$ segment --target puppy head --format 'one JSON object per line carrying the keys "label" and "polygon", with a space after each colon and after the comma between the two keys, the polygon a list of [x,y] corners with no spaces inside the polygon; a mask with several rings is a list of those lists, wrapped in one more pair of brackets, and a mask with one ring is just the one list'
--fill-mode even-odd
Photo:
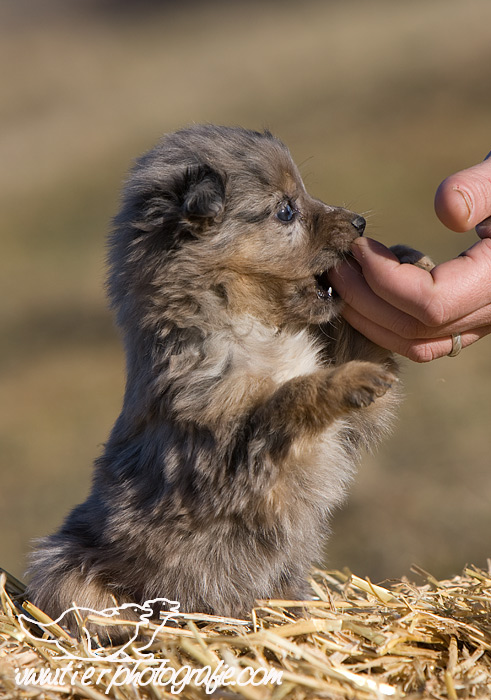
{"label": "puppy head", "polygon": [[122,326],[127,326],[130,319],[141,324],[152,319],[168,319],[184,326],[197,325],[196,318],[217,320],[217,307],[223,318],[246,313],[278,327],[316,324],[332,320],[339,312],[341,303],[329,283],[329,272],[348,251],[352,240],[363,233],[365,222],[363,218],[343,208],[329,206],[309,196],[286,147],[269,133],[259,133],[238,128],[198,126],[171,134],[136,163],[125,189],[122,208],[116,219],[111,244],[109,289]]}

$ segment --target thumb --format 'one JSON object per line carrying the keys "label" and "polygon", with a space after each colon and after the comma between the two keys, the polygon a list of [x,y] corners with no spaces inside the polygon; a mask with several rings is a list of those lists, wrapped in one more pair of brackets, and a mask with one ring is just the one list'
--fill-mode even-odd
{"label": "thumb", "polygon": [[452,175],[445,179],[438,188],[435,198],[435,212],[444,225],[452,230],[460,232],[470,230],[491,215],[491,164],[490,153],[483,162]]}

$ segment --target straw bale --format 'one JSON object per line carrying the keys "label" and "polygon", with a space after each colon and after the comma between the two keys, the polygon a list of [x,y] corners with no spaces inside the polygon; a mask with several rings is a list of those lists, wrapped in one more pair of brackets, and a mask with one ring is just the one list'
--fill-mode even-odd
{"label": "straw bale", "polygon": [[[247,621],[202,615],[178,614],[177,626],[162,626],[151,650],[154,656],[139,659],[137,648],[129,647],[130,659],[115,665],[106,658],[116,650],[109,648],[99,657],[90,656],[85,642],[72,639],[62,628],[55,629],[60,648],[54,647],[53,638],[30,636],[19,622],[19,613],[28,611],[34,618],[46,623],[46,615],[24,600],[21,583],[2,573],[0,584],[0,699],[60,700],[66,698],[154,700],[179,696],[193,700],[206,697],[254,700],[322,700],[379,700],[383,698],[491,698],[491,563],[488,571],[469,566],[461,575],[441,582],[417,567],[413,570],[423,581],[418,585],[406,579],[391,582],[387,586],[375,585],[348,572],[314,570],[312,580],[313,599],[308,601],[260,600]],[[184,668],[194,669],[195,676],[182,689],[164,681],[172,675],[157,677],[157,670],[163,662],[183,679]],[[78,675],[60,674],[67,665],[62,649],[76,652]],[[226,670],[217,688],[204,683],[206,669],[217,677]],[[121,683],[111,682],[117,667],[141,670],[140,677],[119,670]],[[260,683],[270,671],[282,675]],[[157,631],[158,621],[150,623],[149,632]],[[247,682],[256,669],[256,685]]]}

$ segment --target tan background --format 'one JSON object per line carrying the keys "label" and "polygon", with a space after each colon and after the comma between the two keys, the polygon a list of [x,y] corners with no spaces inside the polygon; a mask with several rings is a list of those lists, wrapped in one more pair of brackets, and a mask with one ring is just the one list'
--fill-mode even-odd
{"label": "tan background", "polygon": [[[406,242],[442,260],[457,254],[475,240],[475,234],[450,234],[435,220],[432,194],[445,175],[482,159],[491,147],[491,3],[487,0],[349,1],[174,3],[3,1],[0,7],[0,64],[3,69],[0,105],[0,215],[1,219],[0,372],[0,565],[21,576],[30,539],[54,530],[70,507],[84,498],[90,481],[92,460],[97,456],[120,407],[124,378],[123,353],[106,306],[104,291],[105,232],[117,207],[119,186],[132,158],[152,145],[162,133],[193,122],[206,121],[270,129],[288,143],[312,193],[328,202],[370,213],[368,234],[387,243]],[[423,367],[404,362],[406,397],[395,432],[375,456],[365,458],[347,506],[336,516],[326,562],[329,567],[349,567],[376,580],[407,574],[414,562],[443,577],[459,572],[468,561],[483,566],[490,553],[491,503],[490,435],[491,339],[485,339],[454,359],[444,359]]]}

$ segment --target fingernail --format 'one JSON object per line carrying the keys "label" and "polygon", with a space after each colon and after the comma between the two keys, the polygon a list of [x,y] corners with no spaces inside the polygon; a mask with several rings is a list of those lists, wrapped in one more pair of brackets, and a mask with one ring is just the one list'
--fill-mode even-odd
{"label": "fingernail", "polygon": [[351,245],[351,249],[350,250],[353,257],[360,265],[364,257],[363,251],[359,245],[355,243]]}
{"label": "fingernail", "polygon": [[475,228],[477,235],[482,238],[486,238],[491,237],[491,216],[490,216],[478,224]]}
{"label": "fingernail", "polygon": [[459,194],[462,198],[464,202],[467,209],[468,214],[467,221],[469,221],[472,215],[473,211],[473,206],[472,201],[467,193],[459,187],[457,185],[451,189]]}

